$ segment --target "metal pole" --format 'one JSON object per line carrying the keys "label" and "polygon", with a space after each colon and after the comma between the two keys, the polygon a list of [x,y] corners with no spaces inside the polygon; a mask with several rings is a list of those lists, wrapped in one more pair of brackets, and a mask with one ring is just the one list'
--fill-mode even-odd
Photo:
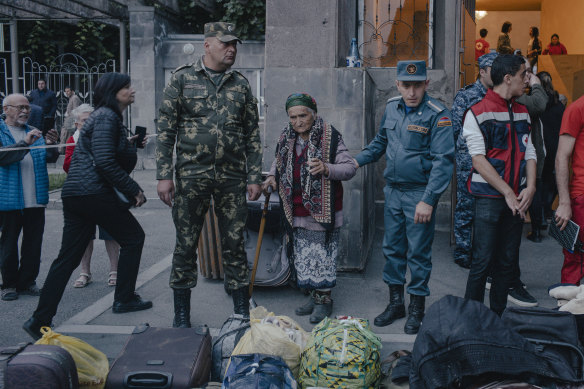
{"label": "metal pole", "polygon": [[19,93],[19,74],[18,51],[18,45],[17,24],[17,20],[13,18],[10,22],[10,46],[11,60],[12,82],[12,93]]}
{"label": "metal pole", "polygon": [[[119,26],[120,52],[120,73],[125,74],[127,73],[127,58],[126,54],[127,50],[126,43],[126,23],[120,19]],[[124,111],[123,115],[124,121],[125,126],[131,126],[131,122],[129,110],[131,109],[129,106],[129,109]]]}
{"label": "metal pole", "polygon": [[120,38],[120,73],[125,74],[127,71],[127,54],[126,56],[127,51],[126,40],[127,42],[126,35],[126,29],[127,25],[124,21],[120,21],[119,26],[120,34],[119,32]]}

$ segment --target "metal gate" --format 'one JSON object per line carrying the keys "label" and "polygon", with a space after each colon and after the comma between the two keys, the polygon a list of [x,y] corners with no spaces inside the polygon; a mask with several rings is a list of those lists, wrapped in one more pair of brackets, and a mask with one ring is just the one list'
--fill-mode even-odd
{"label": "metal gate", "polygon": [[43,65],[33,61],[30,57],[25,57],[22,62],[22,69],[20,83],[20,89],[27,95],[36,88],[38,80],[42,78],[46,80],[47,87],[56,93],[58,102],[55,125],[61,128],[68,103],[68,99],[64,92],[66,87],[72,88],[84,103],[92,104],[93,100],[93,88],[100,76],[108,72],[112,72],[116,71],[116,63],[113,59],[94,66],[89,66],[85,60],[79,55],[71,53],[67,53],[57,56],[51,65]]}

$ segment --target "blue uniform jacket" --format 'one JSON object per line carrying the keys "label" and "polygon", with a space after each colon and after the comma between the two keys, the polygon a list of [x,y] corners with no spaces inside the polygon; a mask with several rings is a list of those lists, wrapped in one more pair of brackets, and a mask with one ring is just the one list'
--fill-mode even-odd
{"label": "blue uniform jacket", "polygon": [[[24,199],[20,166],[20,161],[28,152],[32,155],[35,177],[37,203],[42,205],[47,204],[49,199],[48,192],[49,184],[48,173],[46,165],[46,149],[34,149],[32,150],[2,152],[0,159],[0,211],[5,211],[20,210],[24,209]],[[0,119],[0,147],[26,147],[28,146],[24,141],[16,143],[4,121]],[[45,144],[43,136],[30,146],[41,146]],[[26,133],[32,129],[28,126],[26,126]]]}
{"label": "blue uniform jacket", "polygon": [[441,195],[449,184],[453,171],[454,149],[454,139],[449,110],[441,103],[425,94],[423,99],[419,106],[406,114],[404,100],[400,97],[396,97],[389,100],[382,118],[379,131],[371,143],[367,146],[355,157],[360,166],[376,161],[385,153],[386,157],[386,168],[384,172],[384,177],[389,186],[398,184],[407,187],[424,189],[423,202],[435,207]]}
{"label": "blue uniform jacket", "polygon": [[466,113],[470,107],[482,100],[488,90],[483,85],[479,79],[475,83],[468,85],[457,92],[455,96],[451,111],[454,136],[454,140],[456,144],[457,151],[459,152],[468,154],[468,149],[465,141],[461,134],[462,130],[462,123]]}

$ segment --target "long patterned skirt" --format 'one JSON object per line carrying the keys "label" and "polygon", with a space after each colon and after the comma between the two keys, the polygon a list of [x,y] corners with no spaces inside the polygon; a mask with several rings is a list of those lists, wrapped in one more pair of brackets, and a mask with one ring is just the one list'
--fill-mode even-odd
{"label": "long patterned skirt", "polygon": [[333,288],[336,284],[336,276],[339,235],[340,228],[336,228],[332,231],[314,231],[302,228],[294,228],[293,236],[294,263],[297,274],[297,283],[300,288],[311,290]]}

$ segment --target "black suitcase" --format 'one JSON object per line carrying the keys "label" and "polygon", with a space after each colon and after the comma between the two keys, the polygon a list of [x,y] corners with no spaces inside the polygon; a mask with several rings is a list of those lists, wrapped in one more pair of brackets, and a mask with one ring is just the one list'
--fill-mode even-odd
{"label": "black suitcase", "polygon": [[584,382],[584,352],[579,341],[576,319],[572,313],[540,307],[507,307],[502,316],[502,321],[536,346],[536,351],[544,358],[554,361],[561,361],[564,365],[564,371],[570,370],[576,379]]}
{"label": "black suitcase", "polygon": [[211,367],[211,337],[207,326],[196,328],[160,328],[150,327],[147,323],[137,327],[127,342],[121,353],[112,365],[106,383],[106,389],[115,389],[119,388],[132,389],[146,388],[155,389],[184,389],[201,386],[208,381]]}
{"label": "black suitcase", "polygon": [[74,361],[69,352],[59,346],[49,345],[33,345],[24,343],[14,347],[7,347],[0,349],[0,388],[5,389],[75,389],[79,388],[77,369]]}
{"label": "black suitcase", "polygon": [[[274,191],[271,193],[268,205],[268,210],[264,232],[274,234],[283,232],[281,217],[281,212],[280,199],[278,193]],[[247,199],[248,214],[246,228],[257,233],[260,226],[264,203],[265,203],[265,196],[263,192],[257,200],[251,200]]]}

